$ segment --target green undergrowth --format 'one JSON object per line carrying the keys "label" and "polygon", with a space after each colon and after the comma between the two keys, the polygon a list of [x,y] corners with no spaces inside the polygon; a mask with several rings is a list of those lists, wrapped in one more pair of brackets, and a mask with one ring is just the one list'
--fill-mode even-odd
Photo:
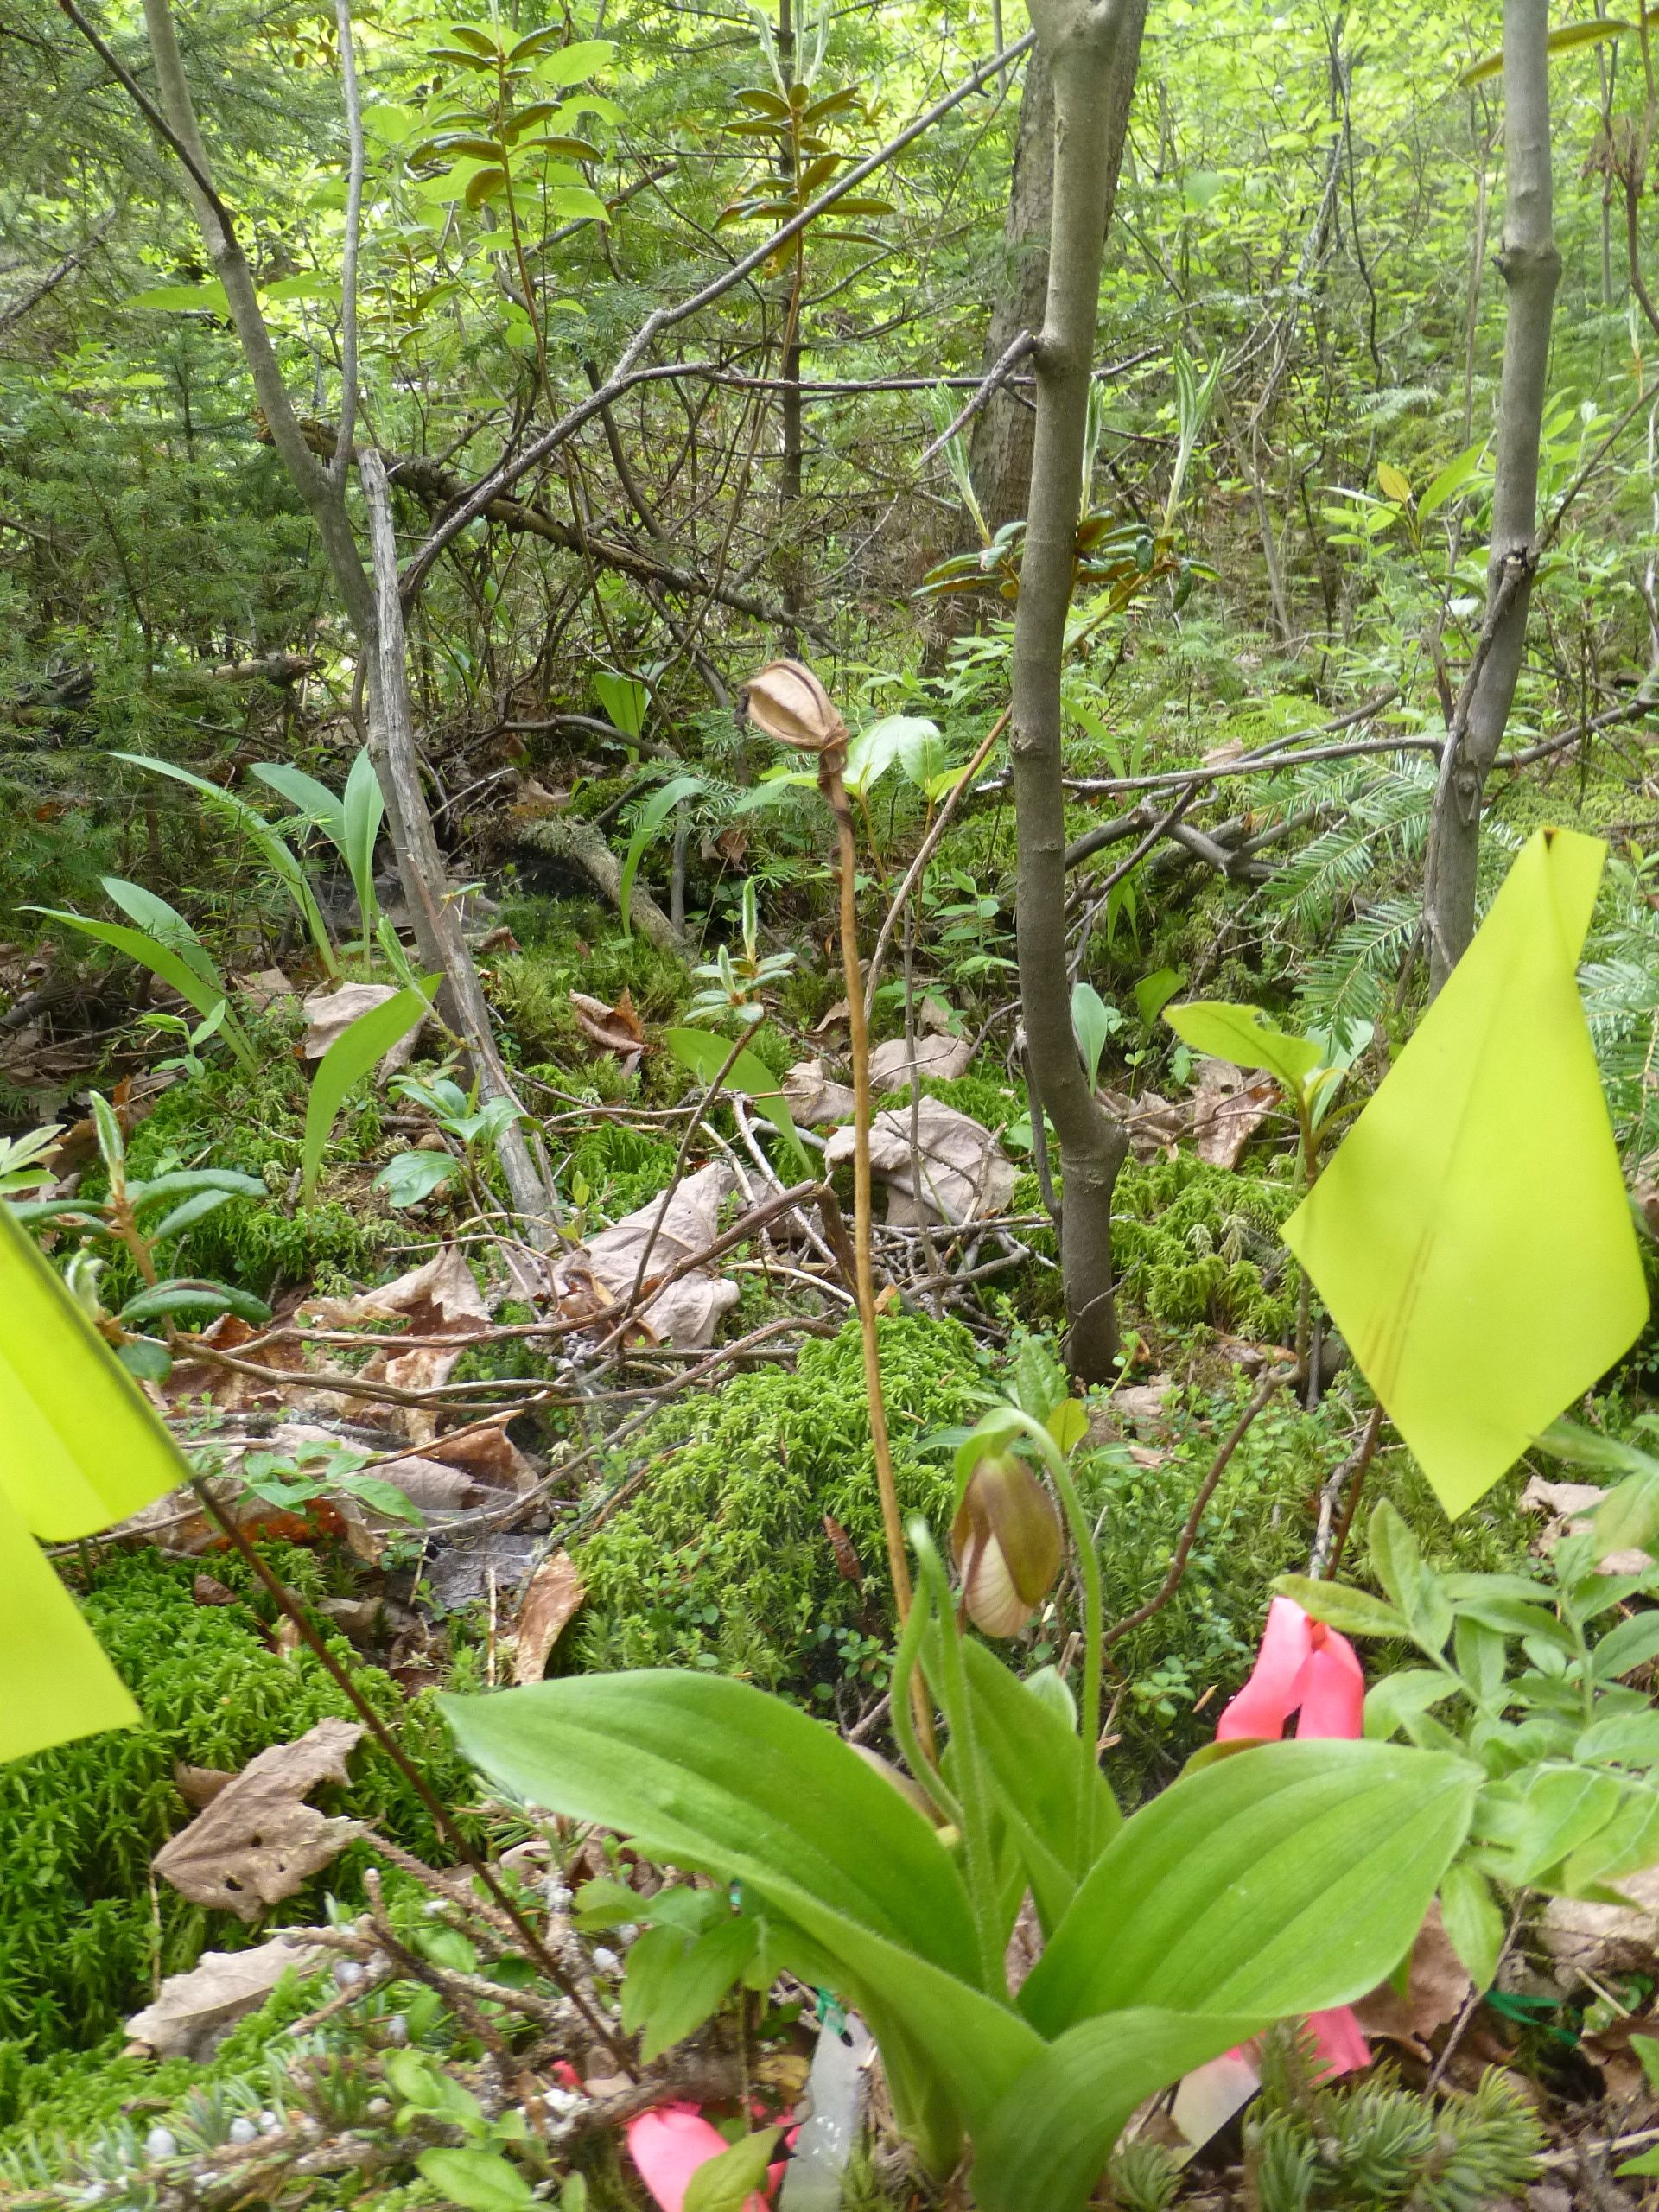
{"label": "green undergrowth", "polygon": [[1300,1197],[1283,1173],[1238,1173],[1182,1154],[1146,1164],[1128,1162],[1119,1177],[1114,1209],[1114,1254],[1125,1307],[1169,1330],[1204,1324],[1264,1342],[1286,1342],[1294,1330],[1297,1281],[1278,1232]]}
{"label": "green undergrowth", "polygon": [[610,1055],[596,1049],[581,1029],[569,995],[574,990],[613,1005],[626,989],[637,1014],[647,1027],[673,1021],[683,1011],[691,990],[684,963],[639,934],[623,939],[614,913],[594,902],[523,897],[505,904],[499,922],[512,931],[519,949],[489,958],[487,991],[504,1023],[504,1039],[528,1065],[546,1062],[632,1089]]}
{"label": "green undergrowth", "polygon": [[[149,1177],[174,1166],[230,1168],[262,1177],[273,1195],[270,1204],[236,1198],[194,1225],[168,1251],[173,1271],[236,1282],[264,1296],[280,1282],[334,1291],[355,1287],[380,1274],[382,1248],[405,1235],[400,1227],[332,1198],[287,1212],[284,1202],[290,1180],[300,1164],[307,1083],[292,1057],[292,1040],[279,1023],[260,1027],[258,1065],[251,1071],[232,1062],[213,1063],[194,1077],[182,1077],[158,1097],[152,1110],[133,1132],[127,1148],[130,1174]],[[360,1159],[381,1141],[384,1102],[370,1086],[361,1086],[343,1108],[331,1141],[327,1163]],[[102,1189],[101,1180],[88,1175],[88,1193]]]}
{"label": "green undergrowth", "polygon": [[[855,1674],[865,1681],[891,1630],[883,1542],[857,1327],[849,1322],[834,1339],[805,1344],[793,1370],[779,1366],[739,1376],[715,1395],[665,1411],[640,1441],[650,1470],[642,1488],[580,1551],[589,1599],[575,1646],[584,1669],[680,1664],[721,1669],[828,1706],[838,1681]],[[882,1367],[900,1501],[906,1514],[923,1513],[942,1534],[952,1497],[948,1458],[921,1448],[938,1430],[976,1419],[990,1389],[981,1352],[961,1325],[906,1314],[880,1323]],[[823,1518],[827,1514],[845,1530],[864,1569],[861,1588],[842,1576]]]}
{"label": "green undergrowth", "polygon": [[[279,1655],[251,1605],[198,1605],[191,1595],[198,1565],[147,1551],[107,1553],[94,1565],[83,1601],[89,1622],[141,1707],[143,1724],[46,1751],[0,1770],[0,2077],[20,2059],[95,2040],[149,1998],[155,1974],[184,1971],[207,1946],[232,1949],[260,1939],[261,1930],[188,1904],[162,1882],[150,1891],[149,1859],[190,1815],[174,1783],[175,1763],[235,1770],[264,1747],[296,1737],[325,1716],[353,1717],[347,1701],[309,1654]],[[429,1859],[441,1848],[418,1799],[372,1741],[353,1752],[351,1789],[331,1794]],[[450,1803],[466,1803],[470,1784],[431,1706],[410,1702],[385,1673],[359,1666],[356,1679]],[[315,1565],[303,1551],[272,1547],[273,1565],[307,1599],[321,1594]],[[277,1921],[310,1917],[320,1894],[314,1886],[276,1911]],[[349,1852],[328,1872],[333,1887],[350,1892],[361,1873]],[[233,1589],[245,1577],[237,1562],[215,1560],[213,1572]]]}
{"label": "green undergrowth", "polygon": [[[1322,1485],[1347,1454],[1367,1412],[1338,1395],[1308,1414],[1281,1395],[1260,1415],[1236,1451],[1208,1504],[1179,1588],[1159,1613],[1111,1648],[1107,1694],[1119,1743],[1108,1757],[1108,1770],[1126,1802],[1168,1781],[1191,1753],[1211,1738],[1223,1707],[1251,1669],[1275,1575],[1306,1572]],[[1236,1403],[1218,1402],[1211,1392],[1170,1393],[1164,1416],[1083,1456],[1077,1477],[1086,1506],[1099,1524],[1105,1615],[1109,1623],[1128,1617],[1160,1589],[1199,1487],[1249,1391],[1241,1382]],[[1427,1559],[1441,1570],[1505,1571],[1524,1558],[1530,1531],[1515,1508],[1525,1470],[1507,1477],[1455,1522],[1447,1520],[1408,1452],[1381,1452],[1367,1477],[1367,1498],[1390,1497],[1418,1534]],[[1363,1652],[1368,1675],[1409,1662],[1409,1653],[1373,1643]],[[1344,1580],[1368,1581],[1362,1521],[1343,1564]]]}

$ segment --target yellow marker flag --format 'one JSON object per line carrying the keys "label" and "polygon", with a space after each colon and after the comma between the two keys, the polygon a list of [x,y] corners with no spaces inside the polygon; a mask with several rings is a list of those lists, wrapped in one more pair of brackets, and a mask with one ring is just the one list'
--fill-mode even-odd
{"label": "yellow marker flag", "polygon": [[1523,847],[1472,944],[1315,1187],[1284,1227],[1285,1239],[1313,1281],[1362,1370],[1452,1516],[1463,1511],[1510,1466],[1536,1435],[1627,1350],[1644,1325],[1649,1306],[1628,1200],[1575,976],[1607,849],[1599,839],[1544,829]]}
{"label": "yellow marker flag", "polygon": [[136,1706],[35,1539],[62,1542],[109,1527],[187,1479],[188,1470],[164,1427],[5,1205],[0,1201],[0,1761],[140,1718]]}

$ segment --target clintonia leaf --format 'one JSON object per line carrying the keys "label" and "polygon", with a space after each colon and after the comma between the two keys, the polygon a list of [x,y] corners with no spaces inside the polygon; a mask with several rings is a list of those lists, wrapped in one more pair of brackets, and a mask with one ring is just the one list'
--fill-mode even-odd
{"label": "clintonia leaf", "polygon": [[1294,1098],[1300,1093],[1305,1081],[1321,1064],[1322,1054],[1316,1042],[1274,1027],[1259,1007],[1226,1002],[1191,1001],[1166,1007],[1164,1017],[1185,1043],[1198,1052],[1244,1067],[1266,1069]]}
{"label": "clintonia leaf", "polygon": [[188,1478],[173,1441],[56,1274],[4,1206],[0,1205],[0,1759],[10,1759],[106,1727],[132,1725],[138,1711],[35,1538],[59,1543],[106,1529]]}
{"label": "clintonia leaf", "polygon": [[1649,1303],[1625,1189],[1574,976],[1606,850],[1599,839],[1545,829],[1523,847],[1474,941],[1384,1082],[1284,1232],[1368,1380],[1452,1516],[1477,1500],[1542,1430],[1627,1349],[1646,1322]]}
{"label": "clintonia leaf", "polygon": [[683,800],[704,788],[702,778],[683,773],[669,779],[649,796],[639,812],[620,872],[617,897],[624,938],[632,938],[632,901],[633,884],[646,849],[672,810]]}

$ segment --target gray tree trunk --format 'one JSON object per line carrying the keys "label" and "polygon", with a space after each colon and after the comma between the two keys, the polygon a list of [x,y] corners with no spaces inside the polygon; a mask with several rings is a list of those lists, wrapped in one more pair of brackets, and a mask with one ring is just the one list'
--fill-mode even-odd
{"label": "gray tree trunk", "polygon": [[[1048,285],[1050,229],[1053,188],[1054,96],[1052,75],[1040,46],[1028,55],[1019,114],[1003,244],[1003,276],[988,330],[982,370],[988,376],[1020,332],[1040,330]],[[992,531],[1026,514],[1029,494],[1035,423],[1034,414],[1023,397],[1001,389],[981,410],[972,427],[969,454],[970,475],[987,523]]]}
{"label": "gray tree trunk", "polygon": [[1432,992],[1437,993],[1473,937],[1484,783],[1503,739],[1523,659],[1529,601],[1537,559],[1537,480],[1554,298],[1561,260],[1553,237],[1547,0],[1504,0],[1503,22],[1505,200],[1500,268],[1507,289],[1508,308],[1498,408],[1495,485],[1485,620],[1453,712],[1434,799],[1425,876],[1425,930],[1430,954]]}
{"label": "gray tree trunk", "polygon": [[1103,254],[1121,162],[1123,132],[1107,128],[1113,115],[1126,115],[1138,67],[1147,0],[1032,0],[1032,16],[1054,86],[1055,118],[1052,238],[1045,319],[1034,361],[1038,402],[1026,540],[1014,647],[1012,760],[1018,846],[1017,921],[1020,979],[1027,1043],[1038,1090],[1058,1138],[1064,1178],[1061,1255],[1070,1365],[1085,1382],[1103,1380],[1116,1359],[1117,1333],[1113,1286],[1111,1211],[1116,1178],[1128,1149],[1123,1128],[1094,1097],[1072,1034],[1066,955],[1061,676],[1066,619],[1073,592],[1075,538]]}

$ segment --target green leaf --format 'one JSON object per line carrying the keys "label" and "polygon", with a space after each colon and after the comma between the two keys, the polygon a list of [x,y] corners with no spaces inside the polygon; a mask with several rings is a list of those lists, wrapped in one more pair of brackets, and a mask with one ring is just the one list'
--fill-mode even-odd
{"label": "green leaf", "polygon": [[1364,1701],[1363,1732],[1369,1740],[1389,1740],[1408,1717],[1427,1710],[1456,1693],[1458,1685],[1451,1676],[1433,1669],[1405,1669],[1384,1676],[1367,1692]]}
{"label": "green leaf", "polygon": [[1659,1656],[1659,1610],[1650,1610],[1623,1621],[1592,1648],[1592,1669],[1594,1679],[1600,1683],[1615,1681]]}
{"label": "green leaf", "polygon": [[346,1096],[416,1023],[426,1019],[439,978],[427,977],[419,988],[408,988],[357,1017],[331,1045],[320,1061],[310,1085],[302,1153],[302,1192],[307,1204],[312,1199],[327,1139]]}
{"label": "green leaf", "polygon": [[171,1281],[148,1287],[124,1303],[118,1316],[124,1325],[148,1320],[176,1313],[198,1312],[213,1314],[232,1312],[257,1327],[271,1320],[270,1306],[251,1294],[222,1284],[202,1281]]}
{"label": "green leaf", "polygon": [[1477,472],[1486,451],[1486,442],[1483,441],[1456,457],[1435,475],[1426,488],[1418,504],[1419,522],[1426,522],[1443,505],[1458,493]]}
{"label": "green leaf", "polygon": [[1094,1757],[1057,1710],[1020,1680],[984,1645],[969,1641],[962,1647],[969,1694],[974,1703],[980,1753],[1020,1855],[1046,1934],[1056,1928],[1106,1841],[1121,1825],[1119,1808]]}
{"label": "green leaf", "polygon": [[1403,506],[1408,505],[1413,495],[1408,478],[1395,465],[1384,462],[1378,467],[1378,481],[1384,496]]}
{"label": "green leaf", "polygon": [[1192,1001],[1165,1008],[1164,1019],[1193,1051],[1248,1068],[1265,1068],[1293,1097],[1300,1093],[1304,1080],[1321,1065],[1321,1052],[1316,1044],[1273,1027],[1259,1007],[1225,1002]]}
{"label": "green leaf", "polygon": [[1183,971],[1165,966],[1135,983],[1134,993],[1138,1013],[1145,1027],[1150,1031],[1162,1011],[1185,979]]}
{"label": "green leaf", "polygon": [[[781,1091],[779,1081],[756,1055],[746,1049],[739,1053],[726,1077],[726,1088],[747,1097],[792,1149],[802,1173],[816,1173]],[[714,1083],[730,1051],[729,1043],[713,1033],[690,1028],[676,1028],[664,1033],[663,1043],[677,1059],[706,1085]]]}
{"label": "green leaf", "polygon": [[1503,1853],[1505,1877],[1517,1885],[1535,1883],[1571,1853],[1598,1837],[1626,1802],[1624,1784],[1609,1771],[1567,1765],[1544,1765],[1489,1786],[1482,1796],[1478,1829],[1482,1840]]}
{"label": "green leaf", "polygon": [[1402,1614],[1370,1593],[1348,1586],[1296,1575],[1276,1577],[1272,1586],[1275,1592],[1293,1599],[1314,1618],[1345,1635],[1373,1636],[1409,1639],[1409,1627]]}
{"label": "green leaf", "polygon": [[1136,2004],[1151,1990],[1169,2010],[1283,2016],[1351,2002],[1387,1976],[1408,1946],[1467,1829],[1480,1774],[1462,1759],[1375,1743],[1295,1742],[1262,1745],[1181,1777],[1124,1823],[1097,1862],[1020,1996],[1022,2011],[1050,2037],[1093,2014]]}
{"label": "green leaf", "polygon": [[421,2174],[448,2200],[469,2212],[523,2212],[534,2202],[531,2187],[523,2174],[500,2153],[470,2148],[435,2147],[422,2152],[415,2162]]}
{"label": "green leaf", "polygon": [[1592,1386],[1634,1340],[1648,1319],[1649,1300],[1627,1194],[1575,972],[1606,854],[1602,842],[1565,829],[1537,831],[1521,850],[1468,950],[1282,1235],[1313,1280],[1364,1376],[1451,1515],[1478,1498],[1571,1401]]}
{"label": "green leaf", "polygon": [[704,2024],[740,1980],[754,1954],[760,1936],[760,1923],[753,1918],[728,1915],[706,1932],[690,1933],[671,1924],[653,1927],[637,1938],[629,1951],[622,1995],[622,2019],[626,2032],[645,2031],[640,2056],[647,2064]]}
{"label": "green leaf", "polygon": [[702,778],[688,774],[672,778],[651,794],[639,811],[625,858],[619,883],[618,903],[625,939],[632,936],[631,910],[633,882],[646,848],[675,806],[683,798],[704,788]]}
{"label": "green leaf", "polygon": [[[610,670],[595,670],[593,678],[594,691],[608,720],[617,730],[635,740],[642,736],[650,702],[650,690],[639,677]],[[683,780],[690,789],[702,788],[700,779],[688,778]]]}
{"label": "green leaf", "polygon": [[564,86],[580,84],[612,65],[616,51],[615,42],[607,40],[592,40],[575,42],[555,53],[543,54],[535,64],[535,74],[545,82]]}
{"label": "green leaf", "polygon": [[978,1944],[969,1897],[952,1856],[921,1814],[823,1725],[749,1685],[720,1676],[665,1669],[636,1675],[582,1675],[487,1696],[439,1698],[461,1749],[488,1777],[526,1801],[634,1836],[653,1858],[734,1880],[823,1948],[902,2077],[898,2088],[939,2153],[950,2128],[1004,2092],[1039,2048],[1034,2032],[979,1983]]}
{"label": "green leaf", "polygon": [[1097,990],[1087,982],[1077,982],[1071,988],[1070,1008],[1073,1032],[1091,1092],[1096,1085],[1101,1058],[1109,1038],[1122,1023],[1122,1017],[1102,999]]}
{"label": "green leaf", "polygon": [[283,886],[316,946],[327,970],[332,974],[337,971],[338,961],[334,944],[307,876],[292,850],[267,821],[239,797],[173,763],[148,756],[117,753],[113,757],[154,773],[163,775],[197,791],[210,809],[246,835]]}
{"label": "green leaf", "polygon": [[1496,1977],[1505,1933],[1505,1920],[1485,1877],[1465,1861],[1449,1866],[1442,1879],[1440,1895],[1443,1923],[1447,1937],[1479,1993],[1490,1988]]}
{"label": "green leaf", "polygon": [[854,737],[848,749],[844,781],[849,792],[868,796],[890,768],[904,762],[907,751],[914,757],[939,738],[938,725],[924,718],[895,714],[878,720]]}
{"label": "green leaf", "polygon": [[393,1156],[375,1177],[373,1187],[385,1191],[389,1203],[397,1209],[407,1208],[424,1200],[460,1171],[461,1162],[448,1152],[412,1149]]}
{"label": "green leaf", "polygon": [[1414,1639],[1432,1656],[1439,1656],[1453,1628],[1451,1602],[1433,1573],[1424,1565],[1417,1541],[1397,1510],[1386,1499],[1379,1502],[1371,1516],[1369,1530],[1369,1549],[1376,1576],[1408,1623]]}
{"label": "green leaf", "polygon": [[764,2183],[781,2129],[774,2126],[745,2136],[694,2171],[686,2184],[682,2212],[742,2212]]}
{"label": "green leaf", "polygon": [[[209,985],[175,950],[142,931],[124,925],[86,918],[64,911],[29,906],[20,910],[41,913],[110,946],[153,972],[204,1016],[211,1015],[226,999],[225,987]],[[225,1036],[244,1066],[252,1068],[256,1058],[244,1032],[227,1017],[223,1025]]]}
{"label": "green leaf", "polygon": [[1265,2021],[1255,2015],[1183,2014],[1151,2007],[1135,2007],[1087,2020],[1046,2046],[997,2107],[976,2142],[973,2173],[974,2202],[984,2212],[1078,2212],[1090,2199],[1117,2137],[1138,2105],[1186,2073],[1259,2032]]}

